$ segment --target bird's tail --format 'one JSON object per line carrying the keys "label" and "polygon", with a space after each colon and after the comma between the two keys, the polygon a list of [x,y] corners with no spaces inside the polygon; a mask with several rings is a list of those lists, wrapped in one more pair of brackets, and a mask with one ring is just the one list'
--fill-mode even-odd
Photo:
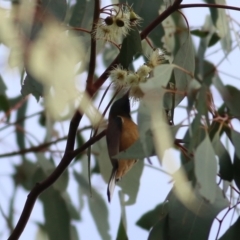
{"label": "bird's tail", "polygon": [[116,181],[116,173],[117,173],[116,169],[113,168],[110,179],[109,180],[107,192],[108,200],[110,202],[112,198],[115,187]]}

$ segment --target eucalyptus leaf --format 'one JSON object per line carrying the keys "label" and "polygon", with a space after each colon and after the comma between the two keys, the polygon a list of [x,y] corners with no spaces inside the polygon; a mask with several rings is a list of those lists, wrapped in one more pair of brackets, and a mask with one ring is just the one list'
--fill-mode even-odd
{"label": "eucalyptus leaf", "polygon": [[32,94],[36,99],[38,102],[41,96],[42,98],[43,94],[43,85],[32,77],[31,75],[27,74],[25,78],[22,86],[21,93],[23,97],[27,96],[28,94]]}
{"label": "eucalyptus leaf", "polygon": [[140,217],[136,223],[136,225],[144,229],[149,230],[160,220],[166,217],[166,216],[168,212],[168,203],[164,202],[164,203],[159,204],[153,209],[144,214]]}
{"label": "eucalyptus leaf", "polygon": [[212,143],[215,152],[218,156],[219,160],[219,164],[220,168],[219,170],[220,176],[221,178],[230,182],[233,180],[234,169],[231,160],[231,158],[228,152],[225,147],[220,140],[219,132],[217,132],[214,137]]}
{"label": "eucalyptus leaf", "polygon": [[[174,58],[173,64],[175,64],[188,71],[193,74],[194,74],[195,68],[195,52],[193,46],[192,40],[190,35],[189,35],[184,43],[180,48]],[[188,86],[190,79],[191,81],[191,76],[190,76],[181,70],[176,68],[174,70],[175,81],[175,85],[176,91],[183,93],[187,91]],[[185,96],[184,94],[176,94],[175,97],[175,106],[177,106],[182,100]]]}
{"label": "eucalyptus leaf", "polygon": [[[215,200],[211,203],[203,198],[202,198],[197,188],[193,191],[197,201],[192,200],[186,196],[186,199],[188,199],[188,206],[184,205],[177,197],[173,188],[168,197],[169,204],[168,205],[169,212],[168,217],[168,233],[169,239],[174,240],[199,240],[208,239],[208,238],[212,224],[217,214],[229,205],[228,200],[223,197],[222,191],[215,183],[214,189],[212,189],[215,193]],[[187,182],[182,185],[188,184],[188,186],[192,184],[189,182]]]}
{"label": "eucalyptus leaf", "polygon": [[236,153],[235,151],[234,158],[233,166],[234,170],[234,180],[239,190],[240,190],[240,159]]}
{"label": "eucalyptus leaf", "polygon": [[[88,197],[88,202],[91,213],[100,235],[101,235],[102,239],[110,240],[111,238],[109,234],[108,212],[108,210],[105,202],[102,198],[102,196],[98,193],[94,187],[92,187],[92,197],[90,198]],[[85,177],[78,173],[79,172],[74,171],[74,176],[77,182],[80,184],[80,188],[83,193],[88,196],[89,192],[88,182]]]}
{"label": "eucalyptus leaf", "polygon": [[43,203],[45,220],[44,227],[46,230],[47,235],[48,233],[49,240],[57,240],[55,239],[62,240],[71,239],[71,220],[69,212],[66,203],[64,199],[61,195],[59,191],[54,190],[53,188],[49,188],[40,197]]}
{"label": "eucalyptus leaf", "polygon": [[215,77],[213,79],[213,83],[220,93],[225,103],[230,110],[231,114],[233,114],[236,118],[240,119],[240,114],[238,105],[236,103],[240,97],[240,91],[234,87],[232,86],[224,86],[219,76],[220,75],[215,75]]}
{"label": "eucalyptus leaf", "polygon": [[211,203],[215,202],[216,194],[215,188],[216,182],[217,168],[217,164],[214,151],[210,140],[207,134],[205,138],[202,142],[197,148],[196,150],[194,160],[195,158],[195,173],[199,186],[199,191],[201,195]]}
{"label": "eucalyptus leaf", "polygon": [[129,65],[133,60],[134,56],[138,53],[142,53],[141,39],[139,33],[138,29],[136,27],[132,27],[128,34],[124,39],[122,45],[118,58],[119,62],[122,66],[124,69],[128,69]]}

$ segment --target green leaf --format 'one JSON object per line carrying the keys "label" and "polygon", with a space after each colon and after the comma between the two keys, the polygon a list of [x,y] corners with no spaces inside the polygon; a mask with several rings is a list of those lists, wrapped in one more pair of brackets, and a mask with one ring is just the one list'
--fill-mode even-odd
{"label": "green leaf", "polygon": [[43,94],[43,85],[34,79],[31,75],[27,74],[27,76],[26,76],[22,86],[21,93],[23,97],[27,96],[29,94],[33,94],[33,95],[38,102],[41,96],[42,98]]}
{"label": "green leaf", "polygon": [[71,236],[71,240],[80,240],[80,238],[79,238],[76,226],[72,225],[69,227],[71,227],[70,232]]}
{"label": "green leaf", "polygon": [[[83,135],[80,133],[78,133],[76,137],[77,148],[81,147],[85,142]],[[83,153],[80,153],[80,155],[79,153],[75,159],[75,163],[76,161],[77,160],[81,160]]]}
{"label": "green leaf", "polygon": [[240,159],[237,155],[235,151],[234,158],[233,166],[234,170],[234,180],[239,190],[240,190]]}
{"label": "green leaf", "polygon": [[6,90],[7,90],[7,87],[3,80],[1,74],[0,76],[0,95],[4,95]]}
{"label": "green leaf", "polygon": [[160,220],[164,218],[165,218],[168,213],[168,207],[167,209],[168,203],[165,202],[158,205],[153,209],[146,213],[142,215],[138,221],[135,224],[144,229],[149,230]]}
{"label": "green leaf", "polygon": [[197,148],[196,150],[194,160],[195,158],[195,173],[199,186],[199,191],[201,195],[211,203],[215,202],[216,193],[215,189],[216,181],[217,168],[217,164],[214,151],[210,140],[207,134],[205,138],[202,142]]}
{"label": "green leaf", "polygon": [[231,131],[232,137],[232,141],[235,148],[236,153],[239,159],[240,157],[240,133],[233,130]]}
{"label": "green leaf", "polygon": [[219,35],[217,33],[213,33],[209,41],[208,46],[209,47],[210,47],[216,44],[220,39]]}
{"label": "green leaf", "polygon": [[121,216],[120,221],[117,234],[116,240],[128,240],[127,232],[126,231],[125,227],[123,223],[122,217]]}
{"label": "green leaf", "polygon": [[155,91],[159,93],[160,90],[163,90],[164,87],[166,87],[168,82],[169,82],[173,69],[175,70],[174,67],[174,65],[170,64],[161,64],[161,65],[154,68],[154,74],[153,72],[154,77],[150,78],[146,83],[142,83],[141,82],[140,87],[144,93],[145,92]]}
{"label": "green leaf", "polygon": [[[108,218],[108,210],[105,202],[102,198],[102,196],[98,193],[94,187],[92,187],[92,197],[90,198],[88,197],[88,201],[91,214],[95,222],[100,235],[102,239],[106,240],[110,240],[111,238],[109,234],[109,224],[107,220]],[[82,193],[88,196],[89,195],[89,190],[88,181],[80,174],[75,171],[74,172],[74,176],[76,180],[80,185],[80,189]]]}
{"label": "green leaf", "polygon": [[[195,68],[195,54],[191,37],[189,35],[184,43],[180,48],[174,58],[174,59],[173,63],[188,71],[193,74],[194,74]],[[191,81],[191,76],[190,76],[184,72],[176,68],[174,70],[175,82],[175,86],[176,90],[180,92],[184,92],[187,91],[188,86],[190,79]],[[175,106],[177,106],[182,100],[185,97],[184,94],[176,94],[175,97]]]}
{"label": "green leaf", "polygon": [[31,190],[36,183],[36,182],[33,181],[33,178],[38,168],[36,164],[36,163],[26,159],[24,159],[22,163],[18,165],[14,166],[15,170],[15,172],[13,175],[15,186],[19,186],[20,185],[27,190]]}
{"label": "green leaf", "polygon": [[194,30],[190,31],[190,32],[192,35],[197,36],[201,38],[205,38],[209,33],[209,31],[201,30],[198,29]]}
{"label": "green leaf", "polygon": [[8,99],[6,95],[0,95],[0,111],[4,111],[6,114],[10,108],[10,105]]}
{"label": "green leaf", "polygon": [[[191,197],[186,196],[186,199],[188,199],[188,203],[184,204],[179,200],[175,193],[174,187],[171,191],[168,197],[169,204],[168,205],[169,212],[168,217],[168,239],[175,240],[180,240],[186,239],[191,240],[199,240],[208,239],[208,238],[212,224],[217,214],[229,205],[228,201],[223,197],[222,190],[215,184],[213,191],[216,192],[216,196],[215,200],[211,203],[203,199],[196,188],[193,193],[195,196],[196,201],[192,200],[191,202]],[[182,188],[185,185],[191,186],[191,182],[183,183]]]}
{"label": "green leaf", "polygon": [[[44,173],[45,177],[49,176],[55,169],[56,167],[53,160],[51,159],[47,159],[44,154],[40,153],[37,153],[36,156],[38,160],[38,165]],[[60,191],[60,192],[64,192],[66,189],[68,185],[69,180],[69,176],[68,169],[66,169],[59,178],[55,181],[53,185],[54,189]]]}
{"label": "green leaf", "polygon": [[[209,88],[204,84],[203,83],[199,91],[197,100],[196,107],[197,110],[199,115],[204,116],[209,127],[210,123],[209,125],[208,109],[209,95]],[[190,108],[189,110],[191,110]]]}
{"label": "green leaf", "polygon": [[135,55],[142,52],[141,40],[138,29],[134,26],[135,27],[132,27],[128,34],[124,39],[122,45],[119,55],[118,60],[119,58],[119,63],[121,64],[124,69],[128,69],[129,64],[132,62]]}
{"label": "green leaf", "polygon": [[123,193],[128,195],[129,197],[129,199],[123,203],[126,205],[133,205],[136,201],[137,196],[140,186],[140,178],[142,175],[143,171],[144,163],[143,159],[139,159],[139,160],[132,168],[117,184],[122,190]]}
{"label": "green leaf", "polygon": [[71,218],[72,219],[76,220],[80,220],[80,214],[78,210],[77,210],[73,204],[69,195],[66,191],[65,192],[61,192],[63,193],[61,194],[66,204],[69,214]]}
{"label": "green leaf", "polygon": [[65,201],[59,191],[54,190],[54,188],[50,187],[40,196],[41,201],[42,199],[44,210],[44,215],[45,219],[44,228],[45,228],[49,238],[49,240],[57,240],[55,239],[62,240],[71,239],[71,224],[70,226],[71,220],[70,215]]}
{"label": "green leaf", "polygon": [[86,29],[91,27],[92,20],[94,7],[94,1],[92,0],[77,0],[74,6],[73,7],[72,15],[70,19],[69,24],[74,27],[81,27],[86,28]]}
{"label": "green leaf", "polygon": [[238,218],[234,224],[225,232],[221,238],[218,239],[220,240],[231,240],[238,239],[239,237],[240,221],[240,217],[238,217]]}
{"label": "green leaf", "polygon": [[231,160],[231,158],[228,152],[220,140],[220,137],[218,132],[217,132],[214,137],[212,143],[215,153],[218,155],[219,159],[219,164],[220,168],[219,171],[221,178],[230,182],[233,180],[234,169]]}
{"label": "green leaf", "polygon": [[240,119],[240,115],[239,108],[238,104],[235,104],[239,101],[240,97],[240,91],[234,87],[232,86],[225,86],[218,75],[214,75],[216,76],[213,79],[213,83],[220,93],[225,103],[230,110],[231,114],[233,114],[236,118]]}
{"label": "green leaf", "polygon": [[[210,10],[213,15],[212,20],[213,18],[214,25],[217,27],[219,38],[220,36],[222,48],[223,49],[225,53],[229,53],[232,49],[231,48],[232,43],[230,26],[230,22],[228,17],[226,13],[226,9],[220,9],[216,8],[215,10]],[[215,3],[218,4],[222,4],[222,5],[226,4],[226,1],[224,0],[215,0]],[[217,11],[217,13],[215,12],[212,11]]]}
{"label": "green leaf", "polygon": [[105,137],[95,143],[92,147],[92,151],[96,153],[95,156],[95,158],[99,165],[100,171],[101,174],[105,182],[108,183],[111,174],[112,168],[112,164],[109,157],[107,150],[107,146],[106,139]]}
{"label": "green leaf", "polygon": [[63,21],[66,15],[67,9],[67,5],[66,0],[42,0],[41,5],[42,3],[43,11],[44,13],[49,12],[53,14],[59,21]]}
{"label": "green leaf", "polygon": [[165,216],[158,221],[153,227],[150,232],[149,237],[148,235],[148,240],[164,240],[168,239],[167,233],[168,227],[168,215]]}
{"label": "green leaf", "polygon": [[[16,137],[17,143],[20,149],[24,149],[25,147],[25,129],[24,131],[25,125],[25,121],[20,121],[16,127]],[[19,108],[17,112],[17,116],[16,119],[23,119],[25,117],[27,109],[28,101],[24,101],[24,102],[20,108]]]}
{"label": "green leaf", "polygon": [[196,58],[196,63],[195,76],[199,76],[200,75],[202,79],[203,83],[204,83],[208,86],[210,86],[212,84],[212,80],[215,74],[215,71],[216,67],[211,63],[203,59],[202,62],[202,66],[200,65],[200,61],[201,62],[199,58]]}

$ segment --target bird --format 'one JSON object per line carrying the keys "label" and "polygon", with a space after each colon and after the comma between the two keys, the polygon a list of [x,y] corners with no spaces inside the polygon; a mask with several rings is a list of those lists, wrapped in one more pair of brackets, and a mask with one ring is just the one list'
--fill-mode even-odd
{"label": "bird", "polygon": [[109,112],[108,125],[106,131],[106,136],[108,152],[112,165],[112,172],[108,183],[108,187],[107,191],[108,201],[111,202],[112,197],[114,190],[116,182],[120,180],[133,166],[137,161],[137,159],[117,159],[115,156],[120,152],[125,150],[131,146],[139,137],[138,127],[134,122],[131,117],[130,111],[129,90],[124,95],[113,103],[111,107]]}

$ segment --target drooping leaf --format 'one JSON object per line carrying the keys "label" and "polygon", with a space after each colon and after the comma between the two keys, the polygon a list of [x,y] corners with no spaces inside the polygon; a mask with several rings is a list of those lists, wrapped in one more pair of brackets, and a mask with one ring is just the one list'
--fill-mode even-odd
{"label": "drooping leaf", "polygon": [[201,76],[202,78],[203,83],[209,86],[212,84],[212,80],[215,74],[215,71],[216,67],[210,62],[204,59],[202,59],[202,63],[200,65],[200,61],[201,62],[199,58],[196,58],[196,63],[195,76]]}
{"label": "drooping leaf", "polygon": [[[230,25],[228,17],[225,9],[211,8],[210,9],[212,20],[218,31],[218,36],[221,41],[222,49],[223,49],[225,53],[229,53],[231,50],[232,39],[231,38]],[[222,5],[226,4],[226,1],[224,0],[215,0],[214,3],[214,4],[218,4]],[[212,2],[211,0],[208,1]]]}
{"label": "drooping leaf", "polygon": [[92,187],[92,196],[90,199],[89,194],[89,189],[88,182],[85,177],[75,171],[74,172],[74,176],[76,180],[80,185],[80,191],[84,194],[88,196],[88,202],[91,213],[100,235],[101,235],[102,239],[110,240],[111,238],[109,234],[108,211],[105,201],[101,198],[103,197],[98,193],[94,187]]}
{"label": "drooping leaf", "polygon": [[6,85],[3,80],[1,74],[0,77],[0,95],[4,95],[7,88]]}
{"label": "drooping leaf", "polygon": [[[174,59],[173,63],[188,71],[193,74],[194,74],[195,68],[195,54],[191,37],[189,35],[184,43],[180,48],[174,58]],[[190,79],[191,81],[191,76],[190,76],[184,72],[176,68],[174,70],[175,82],[175,86],[176,90],[182,93],[186,91],[187,91],[188,86]],[[177,106],[182,100],[185,96],[184,94],[176,94],[175,97],[175,106]]]}
{"label": "drooping leaf", "polygon": [[240,98],[240,91],[234,87],[232,86],[224,86],[219,76],[218,75],[215,75],[214,79],[213,77],[213,83],[220,93],[226,105],[230,110],[231,114],[235,116],[236,118],[240,119],[240,114],[238,105],[236,103]]}
{"label": "drooping leaf", "polygon": [[[52,159],[47,159],[44,154],[40,153],[38,153],[36,154],[38,161],[38,166],[43,172],[45,176],[46,177],[50,175],[54,170],[56,167]],[[68,169],[66,169],[60,177],[55,181],[53,185],[54,189],[58,191],[63,192],[65,191],[68,185],[69,180],[69,176]]]}
{"label": "drooping leaf", "polygon": [[239,237],[240,221],[240,217],[238,217],[238,218],[234,224],[225,232],[221,238],[218,239],[220,240],[231,240],[238,239]]}
{"label": "drooping leaf", "polygon": [[74,27],[81,27],[86,28],[90,27],[90,23],[92,20],[94,5],[94,1],[92,0],[89,1],[85,0],[77,0],[74,6],[73,7],[72,15],[70,19],[69,24]]}
{"label": "drooping leaf", "polygon": [[[16,126],[16,137],[17,143],[20,149],[24,149],[25,147],[25,122],[23,121],[21,122],[19,122]],[[25,101],[18,110],[17,113],[17,119],[23,119],[25,117],[27,109],[28,101]]]}
{"label": "drooping leaf", "polygon": [[45,11],[42,12],[46,13],[44,12],[49,12],[53,14],[59,21],[63,21],[65,17],[67,10],[67,4],[66,0],[42,0],[42,6]]}
{"label": "drooping leaf", "polygon": [[[218,213],[228,206],[228,201],[223,197],[222,190],[215,184],[213,191],[216,192],[216,196],[215,200],[211,203],[202,198],[198,190],[195,188],[194,193],[196,200],[190,200],[193,198],[185,196],[188,200],[188,204],[184,205],[178,198],[175,193],[174,188],[170,193],[168,197],[169,204],[168,205],[169,212],[168,217],[168,233],[169,239],[174,240],[185,239],[189,239],[199,240],[208,239],[211,227],[214,220]],[[191,185],[190,181],[183,184]]]}
{"label": "drooping leaf", "polygon": [[27,159],[24,159],[22,163],[13,167],[15,168],[15,172],[13,175],[14,182],[15,186],[19,186],[20,185],[28,191],[32,189],[35,184],[34,180],[33,182],[33,177],[38,168],[36,164],[33,162]]}
{"label": "drooping leaf", "polygon": [[0,94],[0,111],[4,111],[6,114],[10,108],[10,105],[8,99],[6,95],[2,94],[1,96]]}
{"label": "drooping leaf", "polygon": [[240,159],[236,153],[235,151],[234,158],[233,166],[234,170],[234,180],[239,190],[240,190]]}
{"label": "drooping leaf", "polygon": [[125,226],[124,226],[122,217],[121,216],[120,221],[117,234],[116,240],[128,240],[127,232]]}
{"label": "drooping leaf", "polygon": [[70,226],[71,228],[70,230],[71,240],[80,240],[80,238],[79,238],[76,226],[72,225]]}
{"label": "drooping leaf", "polygon": [[151,91],[156,91],[159,93],[160,93],[159,91],[166,87],[166,86],[170,79],[172,72],[173,68],[174,70],[174,65],[170,64],[161,64],[161,65],[154,68],[154,74],[153,72],[154,77],[149,79],[146,83],[142,83],[141,82],[140,87],[144,93],[147,93]]}
{"label": "drooping leaf", "polygon": [[234,170],[233,165],[231,161],[231,158],[228,152],[220,140],[220,137],[218,132],[217,132],[214,137],[212,141],[212,143],[215,153],[218,155],[219,159],[219,167],[220,167],[219,171],[221,178],[230,182],[233,180],[233,176]]}
{"label": "drooping leaf", "polygon": [[208,35],[204,38],[201,38],[198,49],[197,53],[197,57],[196,68],[198,69],[197,73],[199,73],[194,75],[199,77],[201,80],[205,82],[205,75],[204,73],[206,72],[204,66],[205,57],[205,53],[208,47],[209,47],[209,43],[212,37],[212,36],[216,31],[215,27],[214,27],[211,19],[209,15],[207,15],[205,19],[205,22],[202,28],[203,29],[206,31],[208,31]]}
{"label": "drooping leaf", "polygon": [[195,158],[195,173],[199,186],[199,191],[201,195],[211,203],[215,202],[216,192],[215,190],[217,169],[217,164],[214,151],[210,140],[207,134],[205,138],[202,142],[197,148],[196,150],[194,160]]}
{"label": "drooping leaf", "polygon": [[119,58],[119,63],[121,64],[124,69],[128,69],[130,63],[132,62],[135,55],[142,52],[141,40],[138,29],[136,27],[132,27],[128,34],[124,39],[122,45],[119,55],[118,60]]}
{"label": "drooping leaf", "polygon": [[136,223],[135,224],[144,229],[149,230],[160,220],[166,217],[166,216],[168,212],[168,208],[167,210],[168,203],[162,203],[158,205],[155,208],[144,214],[140,217]]}
{"label": "drooping leaf", "polygon": [[129,196],[128,200],[124,202],[124,205],[133,205],[136,201],[137,196],[140,186],[140,179],[142,175],[143,171],[144,163],[143,159],[139,159],[138,161],[126,175],[119,181],[117,185],[121,188],[123,193],[128,195]]}
{"label": "drooping leaf", "polygon": [[45,220],[44,227],[45,228],[49,238],[49,240],[57,240],[55,239],[62,240],[71,239],[71,220],[69,212],[65,201],[60,192],[55,190],[51,187],[45,191],[40,197],[43,203]]}
{"label": "drooping leaf", "polygon": [[209,33],[209,31],[201,30],[198,29],[194,30],[190,31],[190,32],[192,35],[197,36],[201,38],[205,38]]}
{"label": "drooping leaf", "polygon": [[167,235],[168,227],[168,215],[165,216],[158,221],[153,227],[150,232],[148,238],[148,240],[163,240],[168,239],[168,233]]}
{"label": "drooping leaf", "polygon": [[217,33],[213,33],[209,41],[208,46],[209,47],[214,46],[220,39],[219,35]]}
{"label": "drooping leaf", "polygon": [[21,91],[22,96],[24,97],[28,95],[29,94],[33,94],[37,101],[39,101],[40,97],[44,96],[43,95],[43,85],[39,82],[34,79],[31,75],[27,74],[27,75],[24,80]]}
{"label": "drooping leaf", "polygon": [[61,195],[64,200],[68,210],[69,214],[71,218],[72,219],[76,220],[80,220],[80,214],[79,212],[73,204],[69,195],[68,192],[65,191],[64,193],[63,191]]}

